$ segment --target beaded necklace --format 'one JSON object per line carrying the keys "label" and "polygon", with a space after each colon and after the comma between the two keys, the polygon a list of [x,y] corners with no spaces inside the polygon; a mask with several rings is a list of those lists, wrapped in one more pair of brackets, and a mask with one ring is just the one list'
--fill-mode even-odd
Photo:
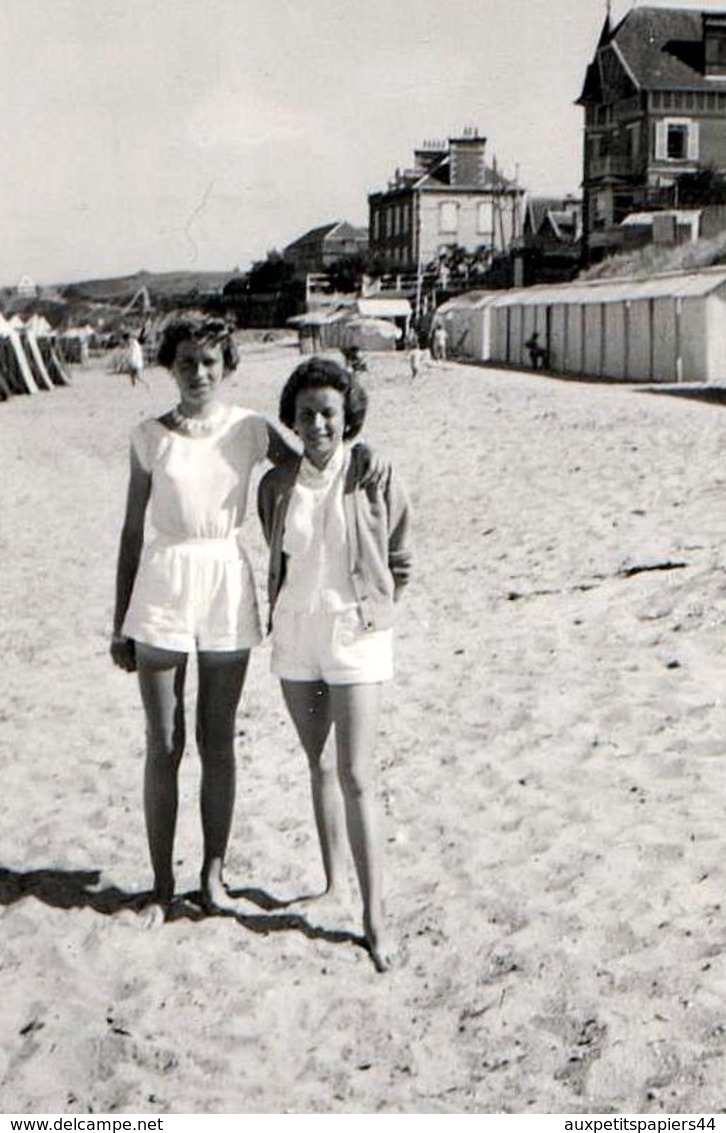
{"label": "beaded necklace", "polygon": [[182,434],[193,437],[210,435],[216,430],[225,414],[225,407],[222,406],[207,417],[201,416],[191,416],[185,413],[180,406],[176,406],[166,415],[166,419],[171,427]]}

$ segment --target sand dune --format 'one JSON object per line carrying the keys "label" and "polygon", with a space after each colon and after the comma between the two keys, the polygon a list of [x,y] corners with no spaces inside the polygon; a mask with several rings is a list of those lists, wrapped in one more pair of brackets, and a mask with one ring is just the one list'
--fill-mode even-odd
{"label": "sand dune", "polygon": [[[107,653],[116,547],[123,506],[128,433],[138,419],[173,402],[171,380],[154,369],[151,394],[99,369],[76,371],[72,387],[0,404],[2,468],[0,629],[3,663],[0,751],[5,804],[0,840],[0,1108],[5,1112],[690,1112],[722,1109],[726,1026],[726,907],[724,890],[726,546],[725,409],[702,401],[449,364],[431,368],[412,386],[404,359],[379,356],[371,364],[368,439],[390,455],[413,497],[417,517],[415,578],[400,612],[397,679],[387,696],[379,752],[389,914],[401,950],[397,970],[380,977],[356,939],[356,915],[318,930],[280,914],[273,901],[321,880],[303,762],[269,670],[268,646],[257,651],[239,719],[239,794],[227,875],[252,901],[243,919],[189,915],[147,932],[133,898],[150,883],[140,801],[144,721],[133,679],[112,668]],[[297,353],[280,345],[248,349],[224,396],[270,413]],[[192,748],[183,765],[177,877],[182,889],[195,890],[200,856],[197,756]],[[264,578],[264,550],[254,515],[248,533],[258,579]]]}

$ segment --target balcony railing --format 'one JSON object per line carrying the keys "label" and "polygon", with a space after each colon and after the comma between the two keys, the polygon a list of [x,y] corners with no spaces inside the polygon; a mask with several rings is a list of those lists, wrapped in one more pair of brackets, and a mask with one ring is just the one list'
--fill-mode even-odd
{"label": "balcony railing", "polygon": [[632,158],[626,155],[611,154],[601,157],[594,157],[590,159],[588,172],[590,178],[597,178],[611,176],[629,176],[637,172],[637,164]]}

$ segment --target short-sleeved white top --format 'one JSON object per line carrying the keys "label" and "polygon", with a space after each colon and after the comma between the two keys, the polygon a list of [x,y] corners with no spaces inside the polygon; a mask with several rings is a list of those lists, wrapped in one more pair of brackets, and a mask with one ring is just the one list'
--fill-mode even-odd
{"label": "short-sleeved white top", "polygon": [[313,613],[318,611],[339,612],[355,605],[356,598],[350,575],[349,552],[343,500],[344,486],[349,457],[347,450],[342,444],[326,467],[321,470],[303,457],[287,510],[282,548],[287,557],[286,578],[279,597],[279,608],[288,611]]}
{"label": "short-sleeved white top", "polygon": [[131,445],[142,467],[153,476],[149,508],[149,521],[154,531],[171,542],[192,539],[228,539],[242,525],[246,513],[251,474],[256,465],[265,460],[268,449],[268,426],[263,416],[241,407],[229,405],[214,432],[209,435],[188,436],[168,429],[156,419],[145,419],[131,433]]}

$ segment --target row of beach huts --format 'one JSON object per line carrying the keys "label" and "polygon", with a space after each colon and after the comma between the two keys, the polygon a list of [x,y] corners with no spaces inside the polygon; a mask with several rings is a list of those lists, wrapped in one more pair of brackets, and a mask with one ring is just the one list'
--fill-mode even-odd
{"label": "row of beach huts", "polygon": [[[531,366],[530,343],[534,337],[548,372],[606,380],[654,383],[726,383],[726,268],[721,266],[642,278],[615,278],[505,290],[468,292],[453,297],[436,309],[431,330],[444,325],[450,358],[522,368]],[[406,341],[412,313],[408,299],[349,300],[338,308],[318,311],[289,320],[298,328],[302,352],[345,347],[353,342],[370,350],[392,349]],[[397,328],[390,334],[377,338],[385,324]]]}
{"label": "row of beach huts", "polygon": [[437,309],[433,320],[446,328],[450,355],[465,360],[527,368],[531,363],[527,344],[535,333],[550,372],[603,379],[659,383],[726,383],[726,268],[719,267],[636,279],[610,279],[576,282],[559,286],[541,286],[503,291],[474,291],[452,298]]}

